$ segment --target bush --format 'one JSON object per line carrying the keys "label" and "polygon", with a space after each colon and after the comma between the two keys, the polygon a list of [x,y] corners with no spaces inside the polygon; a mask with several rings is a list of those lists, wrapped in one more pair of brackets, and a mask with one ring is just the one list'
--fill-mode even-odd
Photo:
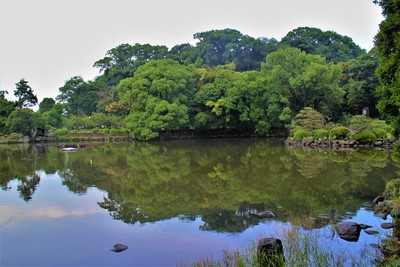
{"label": "bush", "polygon": [[99,133],[99,129],[95,128],[96,129],[92,129],[91,132],[96,134]]}
{"label": "bush", "polygon": [[376,138],[383,139],[387,138],[388,134],[386,130],[382,128],[376,128],[371,131],[375,134]]}
{"label": "bush", "polygon": [[398,179],[394,179],[387,182],[386,187],[384,192],[385,196],[389,199],[393,199],[398,198],[400,197],[400,178],[396,178]]}
{"label": "bush", "polygon": [[350,134],[350,130],[347,128],[343,126],[339,126],[332,128],[330,131],[330,138],[335,139],[343,139],[347,138]]}
{"label": "bush", "polygon": [[56,136],[60,136],[67,135],[68,133],[68,129],[64,128],[60,128],[62,129],[58,129],[54,130],[54,135]]}
{"label": "bush", "polygon": [[328,138],[329,136],[329,131],[324,129],[317,129],[313,131],[313,135],[315,140]]}
{"label": "bush", "polygon": [[100,132],[101,133],[105,134],[109,134],[110,133],[110,129],[106,128],[105,129],[101,129]]}
{"label": "bush", "polygon": [[300,141],[307,137],[311,135],[309,131],[303,129],[299,129],[295,131],[294,136],[293,136],[295,141]]}
{"label": "bush", "polygon": [[374,133],[370,130],[362,130],[362,131],[355,133],[351,138],[356,141],[357,141],[362,144],[373,143],[376,139],[376,137]]}

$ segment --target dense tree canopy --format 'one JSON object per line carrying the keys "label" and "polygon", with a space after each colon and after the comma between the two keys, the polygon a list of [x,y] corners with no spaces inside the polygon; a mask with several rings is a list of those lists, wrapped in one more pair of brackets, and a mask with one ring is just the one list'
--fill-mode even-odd
{"label": "dense tree canopy", "polygon": [[317,28],[304,27],[300,27],[293,30],[286,35],[281,41],[281,45],[287,45],[298,48],[309,54],[317,54],[325,57],[327,61],[336,63],[350,60],[356,58],[366,52],[355,44],[351,38],[344,36],[332,31],[323,31]]}
{"label": "dense tree canopy", "polygon": [[379,110],[390,118],[395,129],[395,134],[398,138],[400,134],[400,64],[399,66],[400,58],[400,0],[375,0],[375,2],[382,7],[382,12],[385,18],[381,23],[379,31],[376,37],[376,44],[380,58],[380,63],[377,72],[381,85],[379,88],[378,93],[381,98],[378,105]]}
{"label": "dense tree canopy", "polygon": [[[174,45],[170,50],[164,45],[137,44],[121,44],[107,51],[104,57],[94,62],[94,67],[99,69],[99,76],[89,82],[78,76],[70,77],[60,89],[55,101],[45,97],[39,106],[40,123],[51,129],[63,127],[71,129],[115,128],[126,127],[134,138],[147,140],[172,131],[189,131],[198,133],[219,131],[228,134],[267,135],[272,131],[286,130],[297,114],[307,107],[320,113],[329,121],[336,122],[345,116],[360,114],[363,107],[369,107],[373,117],[380,115],[374,107],[380,98],[379,110],[388,116],[399,117],[396,107],[397,87],[391,82],[398,72],[393,64],[399,57],[392,58],[388,53],[391,49],[378,48],[366,53],[348,37],[329,31],[306,27],[302,27],[289,32],[280,42],[273,38],[262,37],[254,38],[232,29],[211,30],[194,34],[195,46],[188,43]],[[0,132],[9,132],[12,123],[6,123],[16,107],[28,107],[37,103],[37,99],[27,82],[22,79],[17,85],[18,102],[5,100],[5,90],[0,94]],[[379,62],[379,56],[388,54],[388,59],[383,61],[388,68],[380,67],[380,78],[383,84],[378,95],[375,90],[379,83],[375,71]],[[380,35],[376,44],[385,43],[385,38]],[[377,1],[383,5],[392,1]]]}

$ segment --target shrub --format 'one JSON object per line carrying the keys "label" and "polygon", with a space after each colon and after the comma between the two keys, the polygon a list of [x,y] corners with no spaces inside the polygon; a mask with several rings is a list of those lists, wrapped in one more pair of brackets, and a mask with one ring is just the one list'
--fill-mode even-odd
{"label": "shrub", "polygon": [[317,139],[322,139],[330,137],[329,136],[329,131],[324,129],[317,129],[313,131],[313,133],[314,139],[319,140]]}
{"label": "shrub", "polygon": [[105,134],[109,134],[110,133],[110,129],[106,128],[105,129],[101,129],[100,132],[101,133]]}
{"label": "shrub", "polygon": [[355,133],[351,138],[356,141],[357,141],[362,144],[371,143],[375,141],[376,139],[376,137],[374,133],[370,130],[362,130],[362,131]]}
{"label": "shrub", "polygon": [[92,129],[91,132],[94,133],[99,133],[99,129],[95,128],[96,129]]}
{"label": "shrub", "polygon": [[295,131],[294,136],[293,136],[295,141],[300,141],[307,137],[311,135],[309,131],[303,129],[299,129]]}
{"label": "shrub", "polygon": [[394,199],[400,197],[400,178],[396,178],[398,179],[394,179],[387,182],[386,187],[384,193],[386,197],[390,199]]}
{"label": "shrub", "polygon": [[386,130],[382,128],[376,128],[371,131],[375,134],[376,138],[382,139],[387,138],[388,134]]}
{"label": "shrub", "polygon": [[335,139],[343,139],[347,138],[350,134],[350,130],[347,128],[343,126],[339,126],[332,128],[330,131],[330,138]]}
{"label": "shrub", "polygon": [[54,130],[54,135],[57,136],[62,136],[68,134],[68,129],[64,128],[60,128],[62,129],[58,129]]}

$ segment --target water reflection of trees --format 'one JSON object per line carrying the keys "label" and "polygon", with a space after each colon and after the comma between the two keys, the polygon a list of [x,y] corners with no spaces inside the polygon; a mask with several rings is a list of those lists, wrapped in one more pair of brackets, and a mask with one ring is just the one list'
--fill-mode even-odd
{"label": "water reflection of trees", "polygon": [[[14,147],[0,148],[1,170],[1,187],[6,191],[9,180],[18,179],[28,196],[32,197],[37,184],[27,182],[36,170],[43,170],[47,173],[58,173],[67,187],[74,193],[83,194],[92,185],[107,192],[103,201],[99,202],[99,206],[108,210],[113,218],[129,223],[156,221],[185,214],[185,218],[193,219],[200,214],[204,222],[200,229],[206,230],[238,232],[258,223],[258,219],[249,215],[250,211],[271,210],[277,214],[277,220],[288,220],[287,215],[316,217],[321,224],[327,223],[324,218],[328,215],[330,221],[333,213],[338,218],[346,216],[346,211],[356,211],[367,200],[384,190],[385,181],[392,178],[392,173],[399,168],[384,151],[368,150],[319,151],[300,148],[290,148],[272,144],[262,140],[236,140],[232,141],[214,140],[200,141],[190,141],[151,143],[117,144],[88,147],[73,153],[64,153],[51,146],[23,149]],[[26,164],[20,164],[18,159],[28,159]]]}

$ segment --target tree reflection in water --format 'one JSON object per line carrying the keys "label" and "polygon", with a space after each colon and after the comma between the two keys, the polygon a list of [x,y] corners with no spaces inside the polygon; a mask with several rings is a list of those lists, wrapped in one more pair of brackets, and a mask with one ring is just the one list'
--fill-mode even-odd
{"label": "tree reflection in water", "polygon": [[[97,203],[100,207],[107,209],[113,218],[130,224],[152,222],[182,216],[186,219],[195,220],[196,216],[201,216],[204,223],[200,228],[207,231],[228,232],[240,232],[253,225],[258,224],[260,220],[249,215],[250,211],[272,210],[277,216],[274,220],[287,221],[297,221],[292,217],[303,218],[314,218],[315,227],[321,227],[335,220],[341,220],[353,213],[384,190],[386,181],[392,179],[393,173],[399,169],[399,164],[392,161],[388,151],[366,150],[316,150],[293,147],[285,147],[275,140],[192,140],[164,142],[92,145],[73,153],[60,152],[55,146],[30,146],[26,148],[15,146],[0,147],[0,183],[3,190],[8,190],[8,182],[18,178],[21,197],[27,200],[33,197],[40,178],[33,173],[38,170],[43,170],[47,173],[57,173],[63,178],[63,185],[76,194],[85,194],[88,188],[95,187],[105,192],[104,200]],[[19,164],[23,158],[28,164]]]}

